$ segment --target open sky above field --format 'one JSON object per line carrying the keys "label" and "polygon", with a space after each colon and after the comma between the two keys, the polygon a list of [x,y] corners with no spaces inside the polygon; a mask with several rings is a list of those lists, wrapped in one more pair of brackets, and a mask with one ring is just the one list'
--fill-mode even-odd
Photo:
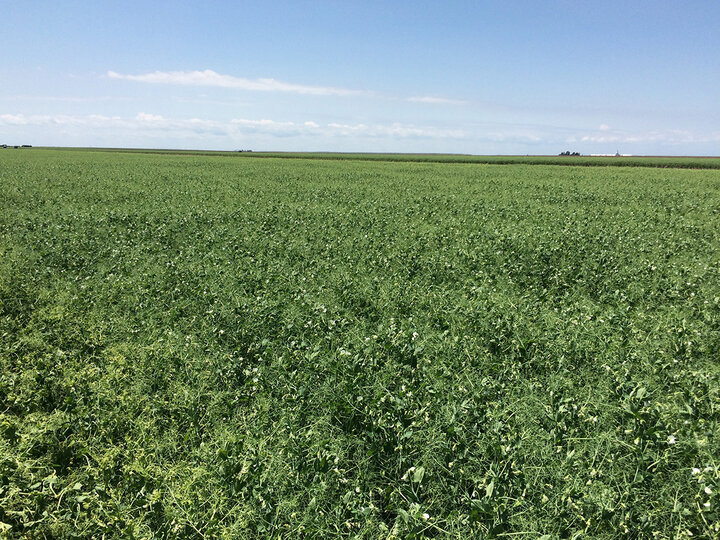
{"label": "open sky above field", "polygon": [[484,154],[556,154],[560,152],[707,155],[720,155],[720,3],[713,1],[654,1],[442,2],[365,0],[336,2],[286,1],[264,2],[16,2],[3,7],[0,37],[0,144],[310,151],[444,152]]}

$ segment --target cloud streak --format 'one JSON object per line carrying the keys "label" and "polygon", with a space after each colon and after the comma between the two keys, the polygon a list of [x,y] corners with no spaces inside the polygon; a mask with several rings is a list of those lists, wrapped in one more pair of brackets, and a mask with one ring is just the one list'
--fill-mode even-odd
{"label": "cloud streak", "polygon": [[359,123],[274,120],[267,118],[237,118],[222,120],[195,118],[169,118],[155,113],[141,112],[133,116],[79,115],[0,114],[0,136],[48,141],[52,144],[60,144],[64,141],[80,141],[84,144],[93,144],[85,141],[100,141],[109,145],[168,145],[163,141],[181,141],[188,147],[232,147],[238,145],[276,145],[272,141],[285,141],[282,146],[294,145],[309,148],[332,145],[349,148],[372,147],[413,149],[418,148],[444,148],[474,153],[485,153],[518,146],[543,153],[566,144],[583,145],[577,149],[583,152],[599,151],[611,144],[613,152],[617,145],[651,145],[655,148],[680,148],[684,145],[715,145],[720,142],[720,132],[698,132],[679,130],[667,130],[630,132],[608,129],[570,133],[565,129],[548,126],[494,125],[468,125],[456,126],[417,125],[406,123]]}
{"label": "cloud streak", "polygon": [[462,105],[467,103],[466,101],[432,96],[414,96],[406,99],[406,101],[416,103],[438,104],[455,105]]}
{"label": "cloud streak", "polygon": [[0,115],[0,127],[7,126],[13,127],[28,126],[93,129],[120,129],[149,135],[178,133],[201,136],[207,134],[223,135],[231,137],[249,133],[278,137],[307,136],[413,139],[460,139],[466,136],[466,132],[456,129],[447,129],[398,123],[388,124],[348,124],[334,123],[320,124],[310,120],[301,122],[237,118],[226,121],[209,120],[196,118],[186,119],[172,119],[150,113],[142,112],[133,117],[94,115],[85,116],[4,114]]}
{"label": "cloud streak", "polygon": [[[115,80],[123,80],[149,84],[225,88],[256,92],[268,92],[291,93],[302,95],[319,96],[366,96],[383,97],[375,91],[351,89],[329,86],[304,85],[286,82],[271,78],[263,78],[251,79],[218,73],[212,70],[195,70],[193,71],[156,71],[139,75],[123,74],[113,71],[107,71],[106,77]],[[436,105],[465,105],[467,101],[446,98],[437,96],[424,96],[420,95],[400,99],[405,102]]]}
{"label": "cloud streak", "polygon": [[608,128],[604,130],[602,126],[598,132],[581,136],[578,140],[585,143],[598,143],[602,144],[611,143],[657,143],[674,145],[679,144],[687,144],[720,142],[720,132],[708,133],[698,133],[685,130],[658,130],[643,132],[612,131]]}
{"label": "cloud streak", "polygon": [[106,75],[109,79],[124,80],[153,84],[159,84],[229,88],[249,91],[268,92],[281,92],[320,96],[356,96],[367,95],[371,94],[365,91],[326,86],[303,85],[285,82],[270,78],[250,79],[221,74],[211,70],[196,71],[171,71],[167,72],[159,71],[138,75],[121,74],[114,71],[108,71]]}

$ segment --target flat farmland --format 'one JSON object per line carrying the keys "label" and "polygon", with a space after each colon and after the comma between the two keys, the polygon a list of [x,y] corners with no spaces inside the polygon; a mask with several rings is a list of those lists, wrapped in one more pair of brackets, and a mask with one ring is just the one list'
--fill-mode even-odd
{"label": "flat farmland", "polygon": [[38,149],[0,150],[0,531],[8,537],[269,538],[470,538],[713,538],[720,532],[720,171],[672,168],[575,166],[399,161],[262,158]]}

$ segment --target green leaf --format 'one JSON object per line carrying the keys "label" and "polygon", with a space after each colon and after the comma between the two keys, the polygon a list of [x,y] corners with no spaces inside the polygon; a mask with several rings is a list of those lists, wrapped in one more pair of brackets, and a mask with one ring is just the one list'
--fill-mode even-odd
{"label": "green leaf", "polygon": [[413,475],[413,482],[417,483],[421,483],[424,477],[425,471],[424,467],[417,467]]}
{"label": "green leaf", "polygon": [[487,498],[491,498],[494,491],[494,481],[491,481],[486,487],[486,496]]}

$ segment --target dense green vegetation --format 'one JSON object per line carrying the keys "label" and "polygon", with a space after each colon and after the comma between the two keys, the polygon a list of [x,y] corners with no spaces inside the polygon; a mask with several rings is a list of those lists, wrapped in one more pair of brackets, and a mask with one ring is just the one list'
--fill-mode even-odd
{"label": "dense green vegetation", "polygon": [[705,169],[720,169],[720,157],[621,156],[617,157],[593,156],[505,156],[454,154],[398,154],[376,153],[338,153],[316,152],[240,152],[188,150],[146,149],[100,149],[82,149],[86,151],[136,153],[171,155],[184,155],[244,158],[259,158],[314,159],[350,161],[375,161],[445,163],[539,165],[634,167]]}
{"label": "dense green vegetation", "polygon": [[326,153],[306,153],[254,152],[256,153],[240,154],[244,157],[282,157],[287,158],[385,161],[407,162],[450,163],[490,164],[558,165],[571,166],[610,166],[633,167],[676,168],[709,169],[720,169],[720,158],[709,157],[705,158],[691,157],[656,157],[634,156],[607,157],[593,156],[498,156],[447,154],[380,154]]}
{"label": "dense green vegetation", "polygon": [[720,536],[720,174],[705,170],[274,159],[229,159],[219,156],[31,150],[0,153],[0,530],[9,537],[258,537],[659,538]]}

